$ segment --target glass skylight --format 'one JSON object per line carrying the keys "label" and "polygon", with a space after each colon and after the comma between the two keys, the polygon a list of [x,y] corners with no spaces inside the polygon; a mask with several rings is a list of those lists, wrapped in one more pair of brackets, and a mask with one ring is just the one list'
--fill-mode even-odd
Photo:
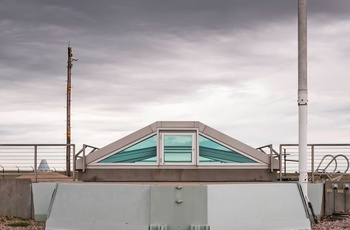
{"label": "glass skylight", "polygon": [[199,135],[199,162],[202,163],[253,163],[257,163],[257,162],[243,155],[224,146],[220,144],[201,135]]}
{"label": "glass skylight", "polygon": [[98,162],[101,163],[156,163],[157,161],[157,140],[156,135],[154,135],[140,142],[112,155]]}

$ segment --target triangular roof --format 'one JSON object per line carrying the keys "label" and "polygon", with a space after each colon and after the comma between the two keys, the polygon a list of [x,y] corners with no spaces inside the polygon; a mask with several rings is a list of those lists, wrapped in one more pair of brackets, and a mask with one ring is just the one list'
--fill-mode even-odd
{"label": "triangular roof", "polygon": [[[216,167],[261,168],[268,168],[279,169],[279,162],[266,154],[255,149],[198,121],[157,121],[92,153],[86,156],[84,168],[109,168],[131,167],[135,166],[140,167],[165,167],[194,167],[200,168],[203,167]],[[190,136],[195,140],[191,146],[180,147],[176,143],[171,146],[166,146],[165,138],[176,137],[185,137]],[[166,158],[170,159],[179,154],[186,153],[186,151],[193,151],[195,156],[188,160],[184,161],[172,160],[166,161]],[[151,140],[154,146],[148,146],[146,150],[152,151],[153,156],[149,155],[143,147],[140,151],[141,145],[146,146]],[[77,169],[82,169],[83,159],[77,162]]]}

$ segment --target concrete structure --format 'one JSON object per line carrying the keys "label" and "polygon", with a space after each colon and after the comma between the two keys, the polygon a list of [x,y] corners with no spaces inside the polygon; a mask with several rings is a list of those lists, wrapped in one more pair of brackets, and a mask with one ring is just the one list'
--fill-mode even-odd
{"label": "concrete structure", "polygon": [[76,167],[79,172],[79,179],[85,181],[160,181],[219,181],[223,182],[230,181],[277,181],[276,172],[279,168],[279,160],[274,158],[216,130],[198,121],[159,121],[152,124],[108,145],[77,160]]}
{"label": "concrete structure", "polygon": [[5,215],[14,216],[24,218],[31,218],[32,214],[32,210],[31,187],[31,180],[27,179],[0,179],[0,192],[1,196],[0,201],[0,214]]}
{"label": "concrete structure", "polygon": [[350,182],[348,181],[344,182],[336,181],[327,181],[324,186],[325,186],[324,190],[325,198],[325,215],[332,215],[332,213],[336,213],[343,212],[349,213],[350,211]]}
{"label": "concrete structure", "polygon": [[[320,219],[324,214],[324,183],[309,183],[308,186],[308,196],[309,200],[313,206],[314,212],[317,218]],[[311,209],[310,212],[311,214]]]}
{"label": "concrete structure", "polygon": [[236,184],[178,185],[174,184],[156,185],[94,184],[80,183],[78,184],[58,184],[57,189],[54,194],[46,225],[47,230],[63,229],[86,230],[109,229],[146,230],[165,229],[169,230],[206,229],[216,230],[241,229],[261,229],[265,230],[282,229],[311,229],[306,205],[303,200],[300,186],[296,183],[256,183]]}
{"label": "concrete structure", "polygon": [[46,221],[49,208],[54,190],[56,189],[57,183],[51,182],[53,183],[33,183],[32,185],[33,205],[33,219],[36,221]]}

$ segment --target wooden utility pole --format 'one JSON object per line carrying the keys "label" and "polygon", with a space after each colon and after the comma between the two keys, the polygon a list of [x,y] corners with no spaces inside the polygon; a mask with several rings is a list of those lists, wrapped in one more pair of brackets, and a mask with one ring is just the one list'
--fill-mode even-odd
{"label": "wooden utility pole", "polygon": [[70,147],[71,141],[71,121],[70,117],[71,113],[71,71],[73,66],[72,62],[79,60],[75,58],[73,58],[72,49],[69,45],[68,47],[68,52],[67,71],[67,104],[66,123],[66,145],[67,143],[66,152],[66,175],[70,177],[70,172],[71,164],[70,166],[71,150],[71,145]]}

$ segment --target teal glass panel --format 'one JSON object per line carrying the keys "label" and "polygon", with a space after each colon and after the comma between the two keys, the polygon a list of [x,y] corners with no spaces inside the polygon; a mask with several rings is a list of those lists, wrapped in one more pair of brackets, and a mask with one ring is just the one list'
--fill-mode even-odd
{"label": "teal glass panel", "polygon": [[169,162],[178,163],[191,163],[192,161],[192,135],[164,135],[164,141],[163,139],[164,147],[164,162],[171,163]]}
{"label": "teal glass panel", "polygon": [[148,138],[138,143],[112,155],[98,162],[101,163],[156,163],[157,161],[157,140],[156,135],[153,136]]}
{"label": "teal glass panel", "polygon": [[199,135],[199,162],[202,163],[253,163],[257,163],[257,162],[241,154],[222,145],[201,135]]}

